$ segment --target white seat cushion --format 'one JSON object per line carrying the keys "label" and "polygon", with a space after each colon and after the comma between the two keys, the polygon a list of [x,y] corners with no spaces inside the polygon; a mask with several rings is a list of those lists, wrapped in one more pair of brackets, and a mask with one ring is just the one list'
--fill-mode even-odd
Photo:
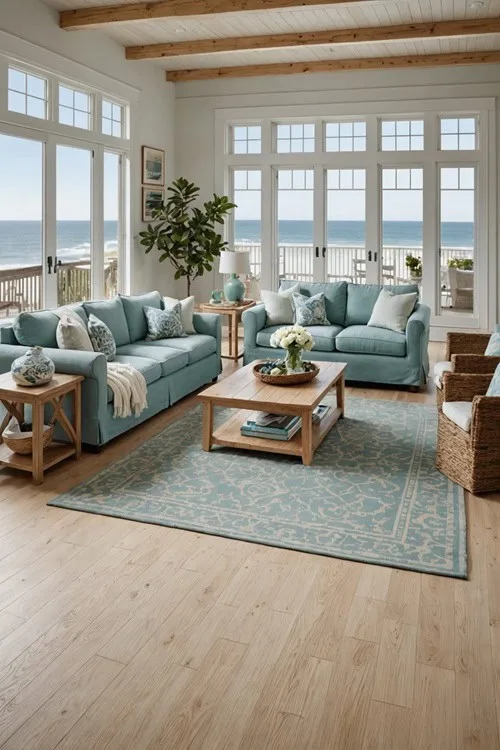
{"label": "white seat cushion", "polygon": [[442,380],[444,372],[453,371],[453,364],[449,361],[442,361],[436,363],[434,367],[434,381],[437,388],[441,389],[443,384]]}
{"label": "white seat cushion", "polygon": [[459,427],[466,432],[470,432],[472,415],[472,402],[464,402],[458,401],[456,402],[444,402],[442,406],[442,410],[445,415]]}

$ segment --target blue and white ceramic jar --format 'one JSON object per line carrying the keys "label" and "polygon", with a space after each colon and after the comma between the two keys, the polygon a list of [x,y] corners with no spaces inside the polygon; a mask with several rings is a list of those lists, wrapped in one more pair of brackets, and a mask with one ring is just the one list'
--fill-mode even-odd
{"label": "blue and white ceramic jar", "polygon": [[55,372],[55,366],[53,362],[43,351],[42,347],[38,346],[34,346],[29,349],[30,350],[14,361],[11,366],[11,373],[14,380],[18,385],[25,386],[38,386],[49,382],[52,378]]}

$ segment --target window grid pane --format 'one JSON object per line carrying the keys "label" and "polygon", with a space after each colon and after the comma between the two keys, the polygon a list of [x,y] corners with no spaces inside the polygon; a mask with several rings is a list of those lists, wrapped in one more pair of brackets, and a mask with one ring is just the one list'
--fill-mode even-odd
{"label": "window grid pane", "polygon": [[101,129],[103,134],[119,138],[123,137],[124,107],[121,105],[102,99],[102,114]]}
{"label": "window grid pane", "polygon": [[88,130],[92,130],[91,101],[91,95],[71,88],[61,84],[59,86],[59,123],[81,129]]}
{"label": "window grid pane", "polygon": [[236,154],[261,154],[261,149],[262,137],[261,126],[255,126],[234,126],[232,130],[232,151]]}
{"label": "window grid pane", "polygon": [[477,150],[477,119],[473,117],[442,117],[440,120],[440,150]]}
{"label": "window grid pane", "polygon": [[277,153],[312,153],[315,149],[315,124],[298,124],[282,125],[278,124],[276,127],[277,143]]}
{"label": "window grid pane", "polygon": [[46,79],[12,68],[8,68],[8,110],[40,119],[47,119],[47,83]]}
{"label": "window grid pane", "polygon": [[382,120],[380,130],[381,151],[420,151],[424,149],[424,124],[423,120]]}
{"label": "window grid pane", "polygon": [[325,147],[327,152],[343,152],[366,151],[366,123],[362,121],[356,122],[330,122],[325,124]]}

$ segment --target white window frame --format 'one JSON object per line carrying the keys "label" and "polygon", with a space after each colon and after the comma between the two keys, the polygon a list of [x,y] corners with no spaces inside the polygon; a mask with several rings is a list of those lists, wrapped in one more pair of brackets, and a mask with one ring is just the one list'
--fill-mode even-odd
{"label": "white window frame", "polygon": [[[424,171],[424,259],[423,295],[431,310],[431,324],[436,338],[443,339],[447,330],[491,328],[496,318],[497,270],[496,142],[495,98],[454,98],[441,100],[420,100],[384,102],[383,106],[376,102],[308,105],[306,118],[303,105],[259,107],[259,121],[255,117],[255,108],[220,109],[215,111],[215,189],[223,191],[228,187],[227,173],[233,168],[250,168],[258,165],[262,170],[262,207],[261,222],[263,248],[275,247],[273,170],[278,167],[337,168],[365,168],[367,177],[367,201],[366,230],[367,242],[376,244],[381,259],[380,196],[380,166],[422,167]],[[439,245],[438,196],[438,164],[476,164],[478,177],[476,226],[477,236],[475,255],[476,310],[473,316],[457,316],[442,314],[438,297],[437,258]],[[424,151],[379,151],[379,120],[392,119],[424,119]],[[323,123],[333,120],[340,121],[366,120],[367,126],[367,150],[363,152],[325,152],[323,137]],[[440,151],[439,116],[477,117],[477,149],[473,151]],[[294,123],[315,123],[316,145],[314,153],[276,153],[274,125]],[[248,122],[251,117],[262,125],[262,154],[255,156],[231,154],[227,146],[227,127]],[[265,288],[276,288],[277,280],[271,259],[263,253],[261,285]],[[477,286],[479,280],[488,287],[480,290]]]}

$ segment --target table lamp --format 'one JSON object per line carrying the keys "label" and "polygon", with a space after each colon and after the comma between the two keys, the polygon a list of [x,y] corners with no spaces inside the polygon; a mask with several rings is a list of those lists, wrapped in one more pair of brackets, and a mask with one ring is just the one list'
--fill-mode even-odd
{"label": "table lamp", "polygon": [[219,270],[221,274],[229,274],[230,278],[226,282],[224,286],[224,293],[227,300],[231,302],[239,302],[244,298],[245,290],[245,286],[239,278],[239,274],[247,274],[250,272],[249,251],[237,251],[223,250],[220,254]]}

